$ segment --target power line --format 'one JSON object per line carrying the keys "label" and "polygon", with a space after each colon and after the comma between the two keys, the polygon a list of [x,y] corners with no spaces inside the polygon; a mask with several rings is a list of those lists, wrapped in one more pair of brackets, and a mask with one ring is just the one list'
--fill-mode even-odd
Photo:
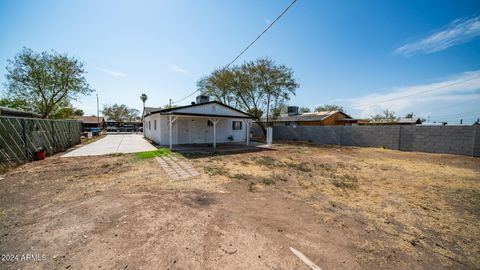
{"label": "power line", "polygon": [[195,90],[195,91],[183,98],[177,101],[171,102],[171,104],[176,104],[190,97],[199,91],[201,90]]}
{"label": "power line", "polygon": [[255,39],[230,62],[226,67],[227,68],[232,64],[252,46],[256,41],[260,39],[260,37],[264,34],[281,18],[297,1],[298,0],[293,0],[287,8],[273,21],[268,25],[268,27],[263,30]]}
{"label": "power line", "polygon": [[452,86],[460,84],[480,78],[480,74],[479,76],[475,76],[471,78],[465,80],[459,81],[449,84],[419,92],[418,92],[411,94],[393,98],[387,99],[385,100],[372,103],[361,104],[352,106],[351,107],[355,108],[378,104],[387,102],[413,96],[422,94],[442,89]]}
{"label": "power line", "polygon": [[480,115],[480,112],[476,111],[471,111],[469,112],[464,112],[453,114],[436,115],[432,115],[433,118],[433,116],[436,117],[441,117],[458,116],[463,116],[476,115]]}
{"label": "power line", "polygon": [[[229,67],[241,56],[257,41],[278,21],[298,0],[293,0],[283,11],[280,15],[267,26],[251,43],[247,46],[230,62],[224,67],[227,68]],[[193,92],[185,97],[177,101],[172,102],[172,104],[175,104],[180,102],[190,97],[201,90],[198,89]]]}
{"label": "power line", "polygon": [[432,110],[431,110],[428,112],[424,112],[419,114],[419,115],[423,115],[433,112],[445,109],[454,107],[468,103],[475,101],[480,100],[480,98],[474,98],[476,99],[469,100],[467,101],[454,104],[442,107]]}

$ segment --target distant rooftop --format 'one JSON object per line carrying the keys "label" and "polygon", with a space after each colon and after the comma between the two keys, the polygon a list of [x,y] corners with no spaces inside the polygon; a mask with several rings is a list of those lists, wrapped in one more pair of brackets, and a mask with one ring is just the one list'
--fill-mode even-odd
{"label": "distant rooftop", "polygon": [[[311,112],[295,115],[282,114],[281,116],[276,119],[270,121],[281,121],[279,122],[286,121],[318,121],[323,120],[337,113],[340,113],[344,115],[346,119],[350,119],[352,118],[348,115],[342,112],[338,111],[322,111],[318,112]],[[262,120],[267,120],[264,118],[262,118]]]}
{"label": "distant rooftop", "polygon": [[7,107],[3,106],[0,106],[0,115],[5,116],[25,117],[34,118],[41,118],[41,115],[39,114],[34,113],[12,108]]}

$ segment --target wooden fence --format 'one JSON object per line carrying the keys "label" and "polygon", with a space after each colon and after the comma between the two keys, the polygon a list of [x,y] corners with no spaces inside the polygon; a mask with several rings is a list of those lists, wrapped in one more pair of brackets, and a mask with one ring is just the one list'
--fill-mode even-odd
{"label": "wooden fence", "polygon": [[41,149],[45,150],[48,155],[63,151],[79,143],[80,144],[81,122],[73,120],[55,120],[28,118],[9,117],[0,116],[0,169],[11,166],[28,162],[34,159],[35,153]]}

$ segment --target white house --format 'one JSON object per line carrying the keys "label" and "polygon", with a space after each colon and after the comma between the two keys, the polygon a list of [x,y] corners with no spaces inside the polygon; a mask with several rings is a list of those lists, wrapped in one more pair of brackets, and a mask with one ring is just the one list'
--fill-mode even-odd
{"label": "white house", "polygon": [[208,97],[203,96],[199,96],[196,103],[191,105],[147,112],[144,117],[144,136],[147,138],[160,145],[168,145],[171,149],[173,145],[186,144],[212,144],[215,148],[217,143],[240,142],[245,142],[248,146],[250,138],[250,127],[253,116],[217,101],[208,101]]}

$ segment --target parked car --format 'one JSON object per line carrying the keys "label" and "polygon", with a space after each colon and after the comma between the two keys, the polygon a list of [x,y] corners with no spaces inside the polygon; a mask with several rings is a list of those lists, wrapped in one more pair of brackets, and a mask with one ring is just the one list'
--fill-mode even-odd
{"label": "parked car", "polygon": [[119,129],[123,132],[135,132],[136,130],[135,126],[131,125],[124,125]]}
{"label": "parked car", "polygon": [[116,126],[107,126],[106,130],[108,131],[106,132],[120,132],[121,128],[120,130],[120,127]]}

